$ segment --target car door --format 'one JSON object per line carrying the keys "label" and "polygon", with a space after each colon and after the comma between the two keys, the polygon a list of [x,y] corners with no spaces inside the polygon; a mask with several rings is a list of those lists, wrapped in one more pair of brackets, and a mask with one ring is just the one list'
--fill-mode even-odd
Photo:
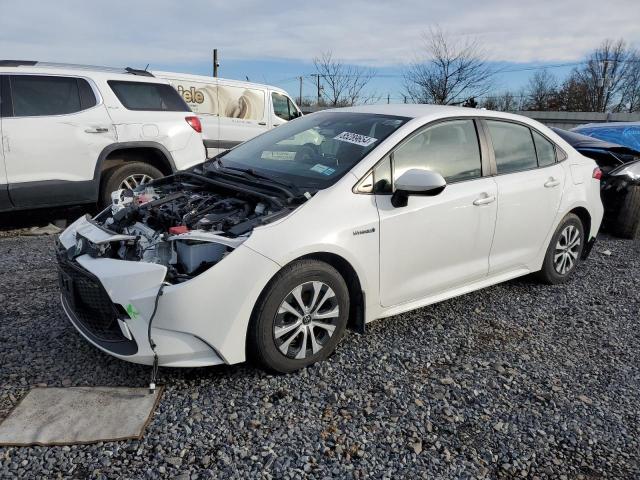
{"label": "car door", "polygon": [[527,126],[518,123],[486,119],[485,123],[493,153],[497,174],[495,178],[498,191],[498,204],[495,234],[489,261],[491,274],[525,267],[546,247],[545,241],[554,223],[563,194],[565,177],[563,166],[556,162],[555,145],[538,132],[533,131]]}
{"label": "car door", "polygon": [[16,207],[32,207],[94,200],[95,195],[94,173],[98,158],[103,149],[116,140],[115,131],[105,108],[89,80],[73,76],[31,75],[9,75],[10,104],[9,115],[3,116],[3,142],[6,172],[11,200]]}
{"label": "car door", "polygon": [[292,100],[284,94],[273,91],[271,93],[271,100],[273,112],[271,116],[271,123],[272,127],[276,127],[300,116],[301,114]]}
{"label": "car door", "polygon": [[[488,175],[487,151],[484,141],[480,142],[476,122],[467,118],[446,121],[425,127],[407,139],[379,164],[374,173],[375,196],[380,218],[380,298],[383,306],[391,306],[429,296],[486,277],[488,270],[488,259],[496,216],[496,184]],[[414,168],[428,169],[441,173],[447,182],[446,188],[436,196],[409,196],[407,207],[395,208],[391,203],[392,179],[396,179],[405,171]]]}
{"label": "car door", "polygon": [[219,146],[223,149],[229,149],[268,130],[267,119],[268,111],[266,99],[266,90],[229,84],[219,83],[218,90],[220,133]]}
{"label": "car door", "polygon": [[3,100],[3,93],[9,89],[4,84],[8,82],[8,75],[0,75],[0,211],[7,210],[12,207],[8,194],[8,186],[4,158],[4,139],[2,127],[2,119],[5,108],[3,107],[8,103]]}

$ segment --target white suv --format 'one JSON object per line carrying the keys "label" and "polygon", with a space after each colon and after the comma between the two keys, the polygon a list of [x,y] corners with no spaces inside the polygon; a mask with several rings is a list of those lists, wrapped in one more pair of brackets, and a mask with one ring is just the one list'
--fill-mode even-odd
{"label": "white suv", "polygon": [[132,187],[202,162],[206,159],[199,120],[180,96],[165,80],[154,78],[152,74],[140,70],[5,60],[0,63],[0,211],[97,202],[104,205],[110,202],[110,193],[120,188]]}

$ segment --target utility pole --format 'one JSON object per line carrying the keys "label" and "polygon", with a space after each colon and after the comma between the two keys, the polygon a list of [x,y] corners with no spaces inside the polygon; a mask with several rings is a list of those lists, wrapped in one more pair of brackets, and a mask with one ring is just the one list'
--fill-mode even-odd
{"label": "utility pole", "polygon": [[302,104],[302,100],[303,82],[303,76],[299,76],[301,77],[298,77],[299,81],[299,100],[298,105],[301,106]]}
{"label": "utility pole", "polygon": [[600,82],[601,83],[600,94],[598,99],[597,106],[598,112],[605,111],[605,90],[607,86],[608,77],[607,79],[607,73],[609,62],[608,58],[604,59],[603,74],[602,78]]}
{"label": "utility pole", "polygon": [[323,89],[321,85],[321,75],[319,74],[313,74],[309,75],[312,77],[316,77],[317,87],[317,104],[319,107],[321,100],[321,93]]}
{"label": "utility pole", "polygon": [[217,49],[213,49],[213,78],[218,77],[218,69],[219,65],[218,58],[218,51]]}
{"label": "utility pole", "polygon": [[387,104],[390,104],[390,95],[388,92],[387,99]]}

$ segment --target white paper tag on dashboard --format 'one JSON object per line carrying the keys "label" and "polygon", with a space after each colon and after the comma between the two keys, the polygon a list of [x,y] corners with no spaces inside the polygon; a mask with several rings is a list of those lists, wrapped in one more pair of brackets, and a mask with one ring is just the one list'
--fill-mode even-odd
{"label": "white paper tag on dashboard", "polygon": [[378,139],[355,133],[345,131],[334,137],[335,140],[343,141],[364,147],[366,147],[376,142]]}
{"label": "white paper tag on dashboard", "polygon": [[296,152],[286,151],[263,151],[261,155],[261,159],[276,160],[290,161],[295,160]]}

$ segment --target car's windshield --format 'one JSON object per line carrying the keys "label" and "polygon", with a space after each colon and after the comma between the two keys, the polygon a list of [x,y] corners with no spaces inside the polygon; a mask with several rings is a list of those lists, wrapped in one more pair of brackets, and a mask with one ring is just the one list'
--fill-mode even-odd
{"label": "car's windshield", "polygon": [[403,117],[363,113],[335,112],[319,112],[290,122],[238,146],[220,158],[218,163],[211,162],[207,168],[212,169],[221,167],[246,170],[306,189],[323,189],[333,184],[393,132],[410,119]]}

